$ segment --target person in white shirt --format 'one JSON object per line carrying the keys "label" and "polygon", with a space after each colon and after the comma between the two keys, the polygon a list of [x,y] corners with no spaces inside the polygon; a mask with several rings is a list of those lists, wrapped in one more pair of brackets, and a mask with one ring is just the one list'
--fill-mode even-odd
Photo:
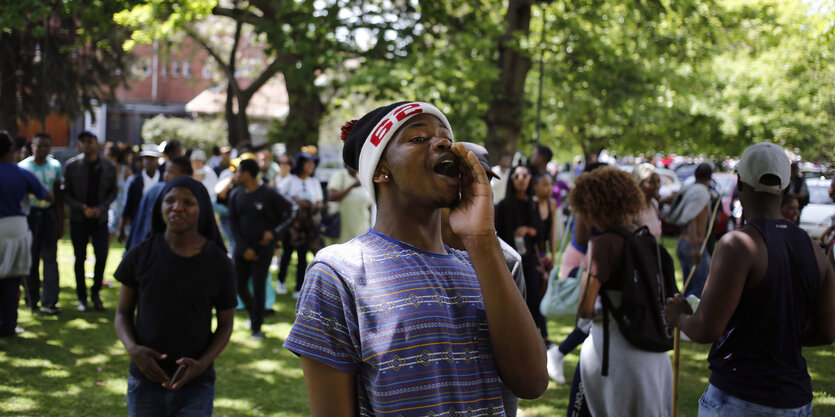
{"label": "person in white shirt", "polygon": [[282,240],[282,254],[279,266],[278,277],[279,287],[284,286],[292,252],[296,251],[298,260],[296,276],[296,287],[293,296],[297,298],[302,285],[307,264],[307,254],[309,250],[315,252],[323,246],[322,239],[319,233],[318,228],[321,218],[321,210],[323,206],[323,195],[321,183],[314,177],[319,158],[304,152],[300,152],[295,159],[291,175],[280,181],[278,189],[285,197],[292,198],[299,207],[299,215]]}
{"label": "person in white shirt", "polygon": [[128,229],[138,209],[142,198],[152,186],[158,183],[161,179],[162,175],[159,170],[159,163],[160,153],[156,144],[144,144],[139,155],[142,162],[142,169],[131,177],[127,182],[125,186],[126,190],[121,219],[118,231],[118,238],[120,242],[124,242],[128,235]]}
{"label": "person in white shirt", "polygon": [[335,239],[335,243],[343,243],[367,232],[371,225],[370,213],[373,202],[368,193],[361,185],[357,171],[347,166],[333,174],[327,184],[329,205],[336,205],[341,216],[340,220],[339,237]]}
{"label": "person in white shirt", "polygon": [[213,203],[216,199],[216,194],[214,189],[218,181],[217,174],[206,163],[206,157],[205,152],[199,149],[196,149],[191,152],[190,161],[192,166],[194,179],[201,182],[206,188]]}
{"label": "person in white shirt", "polygon": [[490,183],[493,193],[493,198],[494,204],[496,204],[504,199],[506,191],[508,179],[510,178],[510,171],[512,159],[510,155],[505,154],[501,156],[499,164],[493,167],[492,166],[492,171],[497,173],[501,178],[493,177]]}

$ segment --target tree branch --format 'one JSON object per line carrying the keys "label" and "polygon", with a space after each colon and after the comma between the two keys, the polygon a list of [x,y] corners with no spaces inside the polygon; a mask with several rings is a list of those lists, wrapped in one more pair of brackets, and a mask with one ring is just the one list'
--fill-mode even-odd
{"label": "tree branch", "polygon": [[278,73],[282,64],[280,57],[276,57],[259,75],[248,87],[240,92],[239,97],[247,101],[267,82],[277,73]]}
{"label": "tree branch", "polygon": [[216,6],[212,10],[212,15],[227,17],[239,22],[250,24],[254,26],[261,25],[270,24],[271,22],[261,16],[256,15],[256,14],[239,9],[233,9]]}

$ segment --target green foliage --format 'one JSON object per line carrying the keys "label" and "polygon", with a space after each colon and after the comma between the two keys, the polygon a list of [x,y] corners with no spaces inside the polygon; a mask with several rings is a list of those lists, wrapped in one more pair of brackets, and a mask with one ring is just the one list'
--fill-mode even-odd
{"label": "green foliage", "polygon": [[201,149],[209,155],[213,146],[224,146],[227,142],[227,133],[225,120],[219,119],[198,119],[194,120],[176,117],[167,117],[163,115],[159,115],[146,121],[142,127],[142,137],[148,142],[158,144],[175,138],[180,140],[186,148],[194,148]]}
{"label": "green foliage", "polygon": [[720,149],[736,155],[751,143],[767,140],[798,150],[807,159],[835,157],[835,45],[831,37],[835,12],[835,4],[831,3],[829,12],[815,11],[808,2],[798,1],[737,1],[729,4],[728,15],[733,25],[727,36],[727,48],[697,69],[704,74],[702,88],[690,93],[691,115],[713,119],[723,143]]}
{"label": "green foliage", "polygon": [[[500,24],[503,14],[503,1],[491,1],[421,2],[419,7],[420,21],[412,42],[402,49],[399,56],[384,62],[373,57],[362,60],[360,66],[349,71],[350,77],[344,89],[352,94],[359,94],[374,102],[385,103],[403,100],[415,100],[431,102],[440,108],[451,121],[457,139],[482,143],[486,133],[483,117],[494,94],[491,87],[500,73],[494,62],[498,59],[497,40],[503,33]],[[342,105],[352,107],[352,103],[341,100]],[[353,118],[359,118],[363,113],[357,113]]]}
{"label": "green foliage", "polygon": [[[529,37],[517,37],[510,46],[528,52],[535,64],[526,76],[525,125],[519,149],[529,154],[536,131],[537,95],[541,85],[543,98],[540,141],[558,151],[581,148],[585,153],[595,153],[604,148],[616,153],[668,153],[738,155],[746,145],[767,139],[801,151],[808,158],[834,158],[833,119],[835,115],[835,24],[835,5],[830,1],[687,0],[674,2],[561,0],[535,3]],[[373,101],[412,99],[432,101],[448,112],[459,137],[480,142],[485,135],[484,115],[490,101],[498,97],[492,86],[499,74],[496,64],[503,30],[503,2],[438,1],[420,5],[422,30],[396,61],[384,66],[368,60],[350,74],[351,93],[365,94]]]}
{"label": "green foliage", "polygon": [[31,118],[43,120],[51,111],[75,117],[91,109],[92,100],[103,102],[112,100],[115,89],[125,81],[130,59],[121,46],[126,34],[112,19],[114,13],[127,7],[127,0],[93,1],[88,0],[42,1],[25,0],[17,2],[5,2],[0,11],[0,46],[0,108],[4,109],[0,117],[0,127],[17,131],[17,117],[25,120]]}

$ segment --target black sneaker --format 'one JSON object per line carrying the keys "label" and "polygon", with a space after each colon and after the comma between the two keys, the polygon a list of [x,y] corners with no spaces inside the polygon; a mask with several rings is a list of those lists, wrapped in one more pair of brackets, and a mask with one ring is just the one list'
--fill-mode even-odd
{"label": "black sneaker", "polygon": [[50,315],[56,315],[61,313],[63,311],[58,307],[54,305],[52,306],[44,306],[40,307],[39,311],[42,313]]}
{"label": "black sneaker", "polygon": [[106,310],[101,300],[99,299],[94,299],[93,302],[93,309],[98,312],[105,312]]}
{"label": "black sneaker", "polygon": [[252,332],[251,339],[254,340],[262,340],[266,337],[265,336],[263,332],[259,330],[260,331],[256,331]]}

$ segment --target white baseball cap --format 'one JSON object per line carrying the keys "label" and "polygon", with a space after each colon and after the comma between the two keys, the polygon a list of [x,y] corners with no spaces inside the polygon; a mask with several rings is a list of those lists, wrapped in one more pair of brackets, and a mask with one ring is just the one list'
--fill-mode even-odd
{"label": "white baseball cap", "polygon": [[[763,142],[747,147],[743,153],[735,169],[741,181],[750,186],[756,191],[778,195],[788,187],[791,177],[791,163],[784,150],[781,146],[768,142]],[[771,174],[779,178],[779,185],[768,185],[761,183],[762,176]]]}
{"label": "white baseball cap", "polygon": [[154,157],[159,158],[161,155],[158,149],[158,145],[154,144],[144,144],[139,154],[140,157]]}
{"label": "white baseball cap", "polygon": [[200,149],[193,149],[190,158],[191,161],[197,160],[206,161],[206,156],[205,152]]}

